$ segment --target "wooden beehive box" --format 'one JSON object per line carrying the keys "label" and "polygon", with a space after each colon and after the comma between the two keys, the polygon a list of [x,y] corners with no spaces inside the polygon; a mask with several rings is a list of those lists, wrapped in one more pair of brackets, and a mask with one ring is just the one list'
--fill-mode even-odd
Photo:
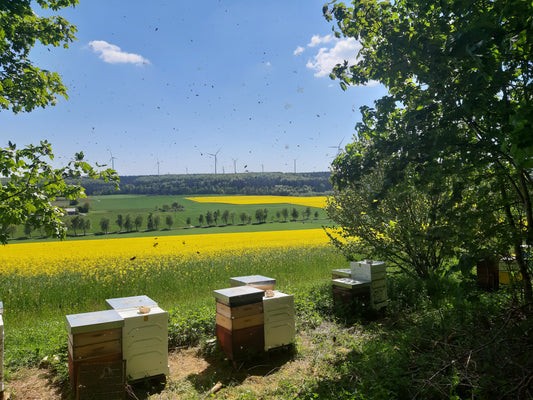
{"label": "wooden beehive box", "polygon": [[77,369],[77,378],[76,376],[77,385],[76,400],[92,400],[96,399],[107,400],[123,400],[125,397],[125,361],[118,359],[111,359],[107,360],[88,361],[80,363]]}
{"label": "wooden beehive box", "polygon": [[[87,379],[88,375],[79,374],[86,368],[86,364],[97,365],[107,368],[110,364],[117,365],[122,363],[122,328],[124,324],[123,318],[114,310],[66,315],[68,338],[69,374],[76,399],[80,399],[80,395],[90,396],[90,388],[100,387],[96,382],[79,381],[81,375]],[[124,379],[120,378],[121,380],[116,382],[117,386],[124,385]],[[114,379],[120,379],[118,374],[113,374]],[[97,380],[96,374],[93,378]]]}
{"label": "wooden beehive box", "polygon": [[273,290],[276,283],[276,279],[267,277],[260,275],[251,275],[247,276],[234,277],[229,278],[231,287],[241,286],[245,285],[250,286],[264,290]]}
{"label": "wooden beehive box", "polygon": [[225,354],[229,359],[234,360],[247,357],[264,350],[264,319],[262,299],[264,294],[264,290],[249,286],[238,286],[230,288],[212,291],[216,301],[216,330],[217,338],[222,349]]}
{"label": "wooden beehive box", "polygon": [[332,279],[332,290],[334,303],[339,305],[341,304],[350,305],[356,298],[364,302],[369,301],[371,296],[371,283],[368,281],[364,281],[348,278]]}

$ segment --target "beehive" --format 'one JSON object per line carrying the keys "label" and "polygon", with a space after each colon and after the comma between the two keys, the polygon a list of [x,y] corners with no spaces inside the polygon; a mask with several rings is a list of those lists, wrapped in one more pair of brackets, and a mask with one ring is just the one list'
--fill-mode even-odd
{"label": "beehive", "polygon": [[386,306],[388,301],[386,282],[386,264],[381,261],[366,260],[362,262],[351,262],[351,278],[354,279],[364,281],[370,281],[370,286],[371,306],[378,310]]}
{"label": "beehive", "polygon": [[339,305],[341,304],[350,305],[356,298],[364,303],[369,301],[371,297],[371,282],[358,280],[350,278],[338,278],[332,280],[332,289],[334,302]]}
{"label": "beehive", "polygon": [[351,277],[351,268],[346,268],[342,269],[333,269],[332,272],[332,279],[344,278],[348,278]]}
{"label": "beehive", "polygon": [[[69,315],[66,316],[68,335],[69,374],[74,393],[76,399],[104,398],[109,399],[123,399],[125,382],[124,377],[124,366],[122,354],[122,328],[124,324],[123,318],[114,310],[108,310],[95,312]],[[111,375],[107,371],[115,371]],[[94,371],[87,374],[87,370]],[[92,373],[97,370],[100,373]]]}
{"label": "beehive", "polygon": [[144,294],[139,296],[124,297],[118,298],[106,299],[105,301],[108,307],[108,309],[112,309],[116,310],[121,309],[135,308],[139,308],[142,306],[155,307],[159,304]]}
{"label": "beehive", "polygon": [[230,288],[212,291],[216,301],[216,332],[217,338],[222,349],[226,356],[231,360],[239,359],[264,350],[264,323],[263,304],[262,299],[264,294],[264,290],[249,286],[238,286]]}
{"label": "beehive", "polygon": [[3,304],[4,303],[0,302],[0,399],[4,398],[3,397],[4,390],[3,375],[3,363],[4,343],[4,335],[3,314]]}
{"label": "beehive", "polygon": [[267,292],[267,294],[263,299],[265,349],[266,350],[287,345],[293,342],[295,334],[295,325],[294,296],[277,291],[272,292]]}
{"label": "beehive", "polygon": [[229,278],[231,287],[242,286],[246,285],[250,286],[264,290],[273,290],[276,283],[275,279],[267,277],[260,275],[251,275],[245,276],[235,277]]}
{"label": "beehive", "polygon": [[122,329],[122,346],[123,358],[126,363],[126,377],[128,381],[169,374],[168,357],[168,313],[157,306],[140,306],[138,307],[114,310],[124,319],[124,325]]}

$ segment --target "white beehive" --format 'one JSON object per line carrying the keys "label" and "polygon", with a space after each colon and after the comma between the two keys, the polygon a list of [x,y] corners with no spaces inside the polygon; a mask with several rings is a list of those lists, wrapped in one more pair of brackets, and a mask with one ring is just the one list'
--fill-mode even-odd
{"label": "white beehive", "polygon": [[370,292],[372,305],[376,310],[386,306],[387,302],[386,273],[386,264],[382,261],[365,260],[361,262],[350,262],[351,270],[351,278],[357,280],[366,281],[370,281]]}
{"label": "white beehive", "polygon": [[168,313],[157,306],[150,307],[144,306],[137,308],[116,309],[115,311],[122,317],[124,321],[122,343],[123,357],[126,362],[126,376],[128,380],[134,380],[161,375],[169,375],[168,356]]}
{"label": "white beehive", "polygon": [[294,296],[286,294],[276,291],[271,292],[267,292],[267,296],[263,297],[264,326],[265,338],[265,350],[287,345],[293,342],[295,334]]}
{"label": "white beehive", "polygon": [[264,290],[273,290],[276,283],[276,279],[267,277],[260,275],[248,275],[250,276],[231,277],[229,280],[232,287],[238,286],[242,286],[246,285]]}
{"label": "white beehive", "polygon": [[3,398],[4,387],[3,378],[3,365],[4,339],[4,335],[3,316],[2,318],[3,312],[3,304],[4,303],[0,302],[0,398]]}
{"label": "white beehive", "polygon": [[126,297],[107,299],[105,301],[109,309],[119,310],[117,309],[140,308],[141,306],[154,307],[158,306],[159,304],[145,295]]}

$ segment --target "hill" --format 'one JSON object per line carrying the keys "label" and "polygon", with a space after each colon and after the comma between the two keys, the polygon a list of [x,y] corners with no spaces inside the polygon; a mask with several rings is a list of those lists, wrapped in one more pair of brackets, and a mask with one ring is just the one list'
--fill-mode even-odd
{"label": "hill", "polygon": [[[200,174],[121,176],[120,194],[171,195],[216,194],[265,195],[312,195],[329,193],[332,189],[329,180],[330,172],[292,173],[270,172],[266,173],[212,174]],[[89,179],[83,179],[77,182],[85,188],[88,195],[117,194],[113,184],[106,183]]]}

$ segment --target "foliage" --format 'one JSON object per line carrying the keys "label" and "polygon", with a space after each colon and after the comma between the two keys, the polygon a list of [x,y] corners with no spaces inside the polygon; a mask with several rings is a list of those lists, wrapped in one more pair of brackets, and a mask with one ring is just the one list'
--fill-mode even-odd
{"label": "foliage", "polygon": [[[457,214],[466,219],[458,227],[463,238],[470,239],[456,244],[474,257],[479,250],[472,227],[470,214],[477,214],[473,219],[482,222],[483,232],[494,232],[483,251],[503,256],[515,253],[523,275],[526,301],[533,302],[530,274],[519,249],[522,244],[533,244],[533,212],[531,199],[533,184],[530,172],[533,165],[533,137],[531,133],[533,109],[532,53],[533,49],[531,18],[533,5],[524,1],[462,2],[441,2],[411,1],[383,2],[356,0],[350,5],[334,1],[323,8],[326,18],[337,22],[337,36],[354,37],[362,45],[356,65],[338,64],[330,76],[340,80],[341,87],[379,82],[386,86],[389,94],[375,102],[375,108],[362,107],[363,121],[357,128],[358,139],[370,140],[371,146],[364,161],[368,167],[384,161],[384,191],[401,185],[414,174],[418,188],[427,195],[432,193],[435,184],[453,176],[452,191],[458,205]],[[351,179],[349,164],[336,172],[339,179]],[[441,192],[446,188],[436,186]]]}
{"label": "foliage", "polygon": [[[69,43],[75,40],[76,27],[60,16],[44,17],[33,11],[29,1],[19,0],[1,1],[0,12],[0,69],[0,109],[10,109],[16,113],[23,111],[28,112],[37,107],[44,107],[57,104],[56,94],[66,97],[66,89],[57,73],[41,69],[33,65],[29,57],[31,49],[37,41],[46,46],[61,46],[67,48]],[[78,0],[39,0],[35,2],[43,9],[50,9],[54,11],[78,4]]]}
{"label": "foliage", "polygon": [[47,234],[55,237],[64,238],[66,233],[66,227],[61,219],[63,212],[61,208],[50,203],[59,197],[70,199],[85,197],[84,189],[80,185],[66,183],[64,179],[79,177],[85,175],[93,179],[100,178],[106,181],[118,182],[118,178],[113,170],[107,169],[100,172],[83,160],[83,153],[77,153],[74,159],[64,167],[55,169],[49,165],[49,161],[54,159],[50,143],[43,141],[38,146],[30,145],[22,149],[17,149],[16,145],[10,142],[8,148],[0,148],[0,174],[3,176],[0,187],[0,244],[6,244],[9,234],[8,226],[23,224],[34,227],[43,227]]}
{"label": "foliage", "polygon": [[[199,174],[144,176],[127,176],[121,177],[121,194],[171,195],[203,195],[208,194],[233,195],[264,195],[293,196],[328,193],[332,188],[328,180],[330,172],[298,173],[289,173],[270,172],[266,173],[226,174]],[[80,184],[86,188],[89,195],[96,195],[113,194],[114,190],[112,186],[98,181],[89,181],[81,180]]]}

